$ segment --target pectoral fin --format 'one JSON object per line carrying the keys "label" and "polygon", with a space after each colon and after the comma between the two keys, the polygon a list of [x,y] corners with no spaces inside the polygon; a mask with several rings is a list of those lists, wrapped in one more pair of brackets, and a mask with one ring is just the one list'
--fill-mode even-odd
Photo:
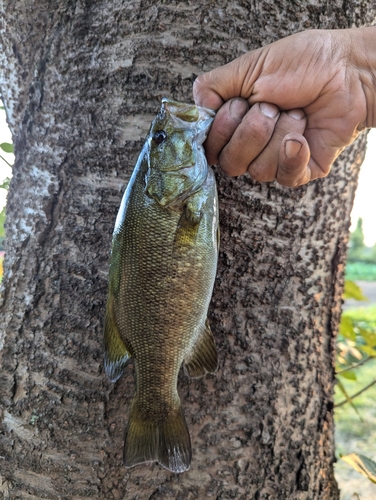
{"label": "pectoral fin", "polygon": [[191,352],[184,361],[184,370],[186,374],[192,378],[197,378],[203,376],[206,372],[213,373],[216,371],[218,363],[218,356],[214,340],[208,320],[206,320],[205,325],[198,339]]}
{"label": "pectoral fin", "polygon": [[205,203],[205,198],[200,193],[196,193],[187,203],[181,216],[178,225],[177,231],[175,237],[175,246],[192,246],[195,244],[197,235],[203,212],[203,208]]}
{"label": "pectoral fin", "polygon": [[113,383],[118,380],[122,374],[126,365],[131,357],[131,353],[125,346],[116,323],[114,312],[114,297],[110,292],[108,299],[106,309],[104,329],[104,347],[105,351],[104,358],[104,363],[106,374]]}
{"label": "pectoral fin", "polygon": [[192,246],[195,244],[197,236],[199,226],[199,222],[197,223],[190,221],[186,216],[184,211],[179,221],[178,228],[175,236],[174,245],[175,248],[178,248],[182,246]]}

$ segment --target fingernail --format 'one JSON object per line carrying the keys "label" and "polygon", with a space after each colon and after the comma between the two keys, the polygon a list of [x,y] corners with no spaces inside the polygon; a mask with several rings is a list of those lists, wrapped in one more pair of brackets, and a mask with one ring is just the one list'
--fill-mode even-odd
{"label": "fingernail", "polygon": [[302,147],[301,143],[295,140],[287,140],[285,144],[285,153],[288,158],[295,158],[299,153]]}
{"label": "fingernail", "polygon": [[244,115],[245,115],[249,108],[248,102],[243,99],[234,99],[230,102],[230,106],[229,110],[231,117],[237,120],[242,119]]}
{"label": "fingernail", "polygon": [[300,109],[295,109],[293,110],[289,110],[287,113],[288,115],[297,120],[300,120],[305,117],[305,113]]}
{"label": "fingernail", "polygon": [[263,114],[268,117],[271,118],[275,118],[279,112],[279,110],[275,105],[268,103],[262,102],[264,103],[260,103],[260,108]]}

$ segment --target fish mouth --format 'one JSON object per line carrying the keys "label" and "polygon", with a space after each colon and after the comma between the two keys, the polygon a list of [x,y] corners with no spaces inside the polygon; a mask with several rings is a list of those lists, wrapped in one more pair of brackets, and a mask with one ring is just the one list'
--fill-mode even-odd
{"label": "fish mouth", "polygon": [[201,117],[209,118],[213,119],[216,113],[214,110],[192,104],[183,103],[172,100],[168,98],[162,98],[162,104],[163,108],[172,116],[177,118],[185,122],[195,122],[199,121]]}
{"label": "fish mouth", "polygon": [[199,111],[197,106],[190,104],[182,103],[168,99],[169,98],[162,98],[162,105],[169,113],[169,114],[186,122],[197,122],[199,119]]}

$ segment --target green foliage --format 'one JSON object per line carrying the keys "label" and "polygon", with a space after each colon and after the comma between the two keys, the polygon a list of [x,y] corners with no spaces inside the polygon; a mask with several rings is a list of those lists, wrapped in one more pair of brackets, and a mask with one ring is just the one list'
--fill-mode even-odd
{"label": "green foliage", "polygon": [[[348,380],[356,381],[357,379],[357,377],[354,371],[345,371],[340,375],[343,377]],[[343,393],[345,392],[343,388],[341,388],[341,389]],[[351,404],[351,400],[347,397],[347,398]]]}
{"label": "green foliage", "polygon": [[339,334],[346,339],[353,341],[357,340],[356,339],[356,332],[354,328],[354,324],[352,319],[349,317],[343,315],[339,326]]}
{"label": "green foliage", "polygon": [[[361,320],[357,320],[349,316],[349,312],[345,312],[342,316],[339,328],[337,347],[337,376],[342,376],[349,378],[348,374],[344,374],[350,371],[360,363],[363,364],[369,359],[376,357],[376,333],[372,325]],[[350,376],[355,380],[356,376]]]}
{"label": "green foliage", "polygon": [[14,148],[13,144],[4,142],[2,143],[0,143],[0,147],[4,152],[9,153],[14,153]]}
{"label": "green foliage", "polygon": [[345,300],[348,299],[354,299],[360,301],[364,301],[369,300],[364,295],[362,291],[358,285],[352,281],[350,280],[346,280],[345,283],[343,297]]}
{"label": "green foliage", "polygon": [[[4,250],[3,243],[5,236],[4,224],[5,222],[5,206],[0,213],[0,251]],[[13,144],[6,142],[2,142],[0,145],[0,150],[1,150],[7,153],[14,153],[14,148]],[[10,177],[6,177],[0,184],[0,188],[8,190],[10,181]],[[0,154],[0,159],[1,159],[10,166],[9,162],[2,156]],[[2,274],[2,261],[0,264],[0,281]],[[0,105],[0,109],[4,110],[4,106]],[[1,94],[0,97],[1,100]]]}
{"label": "green foliage", "polygon": [[[373,363],[376,358],[376,306],[365,308],[361,308],[343,313],[340,324],[337,347],[336,369],[337,373],[337,388],[344,395],[345,399],[336,403],[335,407],[338,408],[348,403],[355,411],[360,419],[361,418],[353,400],[363,394],[376,384],[376,378],[364,386],[364,382],[357,392],[350,395],[341,379],[345,379],[354,382],[358,381],[357,373],[361,367],[370,362]],[[344,461],[376,484],[376,463],[372,460],[364,455],[352,453],[342,457]],[[350,298],[363,301],[366,300],[360,288],[354,282],[346,281],[345,283],[344,298]]]}
{"label": "green foliage", "polygon": [[[362,491],[362,498],[374,498],[371,492],[376,487],[371,482],[357,472],[347,463],[339,458],[343,455],[354,453],[362,454],[376,460],[376,385],[357,396],[353,401],[358,413],[347,403],[335,408],[335,429],[336,453],[338,460],[335,466],[337,479],[344,498],[348,500],[353,499],[349,492],[356,491]],[[342,382],[348,394],[358,393],[374,379],[376,372],[376,358],[354,369],[357,380],[348,380],[342,377]],[[345,399],[337,384],[335,390],[335,403],[337,404]]]}
{"label": "green foliage", "polygon": [[[348,254],[348,263],[363,263],[374,264],[376,270],[376,244],[372,247],[367,247],[364,243],[363,225],[363,221],[360,217],[358,220],[356,229],[350,234]],[[366,278],[360,278],[357,276],[355,277],[352,275],[347,278],[350,279],[368,279]],[[368,280],[376,279],[376,271],[374,271],[374,277]],[[367,274],[367,270],[363,269],[365,275]]]}
{"label": "green foliage", "polygon": [[349,317],[359,326],[367,330],[376,331],[376,305],[372,305],[370,306],[357,308],[348,310],[343,313],[343,316]]}
{"label": "green foliage", "polygon": [[[349,403],[356,413],[358,413],[357,409],[352,400],[361,394],[370,387],[376,383],[376,381],[361,389],[355,394],[349,395],[340,378],[353,381],[357,380],[356,370],[363,365],[376,357],[376,333],[373,321],[369,321],[369,317],[354,315],[351,310],[342,314],[339,330],[337,346],[336,366],[337,378],[337,386],[344,396],[344,400],[336,404],[337,407]],[[344,298],[350,298],[361,301],[367,300],[358,286],[354,282],[346,281],[345,285]]]}
{"label": "green foliage", "polygon": [[346,279],[349,280],[376,281],[376,264],[369,263],[363,262],[347,262],[346,266],[345,275]]}
{"label": "green foliage", "polygon": [[[3,243],[5,236],[4,224],[5,222],[5,206],[0,213],[0,251],[4,250]],[[6,153],[14,153],[14,149],[13,145],[8,142],[2,142],[0,145],[0,149]],[[9,189],[9,185],[10,181],[9,176],[0,183],[0,189]],[[2,156],[0,155],[1,159],[10,166],[9,162]],[[0,281],[2,274],[2,267],[0,264]],[[0,109],[4,110],[4,106],[0,105]]]}
{"label": "green foliage", "polygon": [[360,217],[357,222],[357,225],[355,230],[350,235],[350,247],[355,250],[361,249],[365,246],[364,243],[363,225],[363,221]]}
{"label": "green foliage", "polygon": [[356,470],[368,478],[372,482],[376,484],[376,462],[361,454],[352,453],[348,455],[340,457],[349,464]]}
{"label": "green foliage", "polygon": [[0,185],[0,188],[8,190],[9,189],[10,179],[9,177],[6,177]]}
{"label": "green foliage", "polygon": [[[372,359],[376,358],[376,321],[374,324],[372,313],[371,314],[372,320],[364,315],[354,315],[352,311],[348,311],[342,314],[339,330],[337,346],[336,371],[337,373],[338,387],[345,396],[345,400],[337,404],[338,407],[347,402],[353,406],[352,399],[363,392],[362,391],[350,397],[340,381],[341,377],[351,380],[357,380],[355,369]],[[358,286],[354,283],[350,282],[345,282],[345,297],[360,300],[366,299]]]}

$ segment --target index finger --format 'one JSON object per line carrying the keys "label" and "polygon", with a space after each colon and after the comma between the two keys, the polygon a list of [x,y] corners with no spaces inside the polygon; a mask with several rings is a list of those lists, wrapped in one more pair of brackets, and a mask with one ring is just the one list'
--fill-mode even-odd
{"label": "index finger", "polygon": [[193,85],[193,95],[196,104],[216,110],[218,110],[224,102],[235,97],[242,97],[248,100],[252,93],[254,83],[260,73],[265,57],[263,54],[263,49],[257,49],[243,55],[227,64],[197,77]]}
{"label": "index finger", "polygon": [[206,153],[208,164],[211,165],[218,163],[219,154],[229,141],[235,131],[242,121],[243,117],[249,111],[249,106],[246,100],[240,98],[236,98],[226,102],[217,113],[204,145]]}
{"label": "index finger", "polygon": [[225,102],[216,91],[211,88],[210,84],[213,78],[213,71],[203,74],[196,78],[193,85],[193,94],[194,100],[197,105],[215,110],[218,110]]}

